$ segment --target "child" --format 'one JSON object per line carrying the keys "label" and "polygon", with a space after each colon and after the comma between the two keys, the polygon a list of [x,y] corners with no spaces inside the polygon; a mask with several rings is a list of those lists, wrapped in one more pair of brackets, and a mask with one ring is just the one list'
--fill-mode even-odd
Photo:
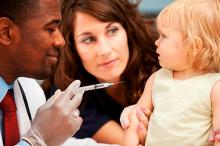
{"label": "child", "polygon": [[145,146],[199,146],[220,145],[218,142],[212,143],[208,141],[209,135],[212,129],[220,128],[220,73],[219,75],[220,67],[220,0],[176,0],[162,11],[157,18],[156,22],[159,34],[159,38],[156,42],[159,62],[162,68],[150,77],[146,84],[144,93],[139,100],[130,113],[130,126],[125,131],[124,141],[123,146],[134,146],[138,144],[138,138],[135,128],[138,122],[135,115],[136,111],[139,107],[146,107],[153,112],[149,118],[148,129]]}

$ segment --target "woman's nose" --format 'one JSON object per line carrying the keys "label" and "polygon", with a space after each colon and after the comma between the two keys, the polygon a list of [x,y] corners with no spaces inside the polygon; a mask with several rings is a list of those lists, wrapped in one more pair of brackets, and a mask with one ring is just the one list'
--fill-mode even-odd
{"label": "woman's nose", "polygon": [[98,55],[102,55],[100,56],[105,55],[106,55],[110,53],[111,51],[111,45],[108,43],[109,42],[103,39],[99,41],[98,51]]}

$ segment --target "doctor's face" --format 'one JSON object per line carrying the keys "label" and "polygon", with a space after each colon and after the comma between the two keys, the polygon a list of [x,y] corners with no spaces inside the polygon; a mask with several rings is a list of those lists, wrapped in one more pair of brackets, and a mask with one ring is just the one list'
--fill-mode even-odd
{"label": "doctor's face", "polygon": [[19,66],[16,71],[19,75],[30,77],[41,79],[48,77],[51,73],[51,67],[57,62],[58,52],[58,47],[64,46],[64,39],[61,34],[58,28],[61,17],[60,8],[60,4],[59,0],[41,0],[39,4],[41,8],[32,13],[33,17],[26,20],[20,25],[18,27],[17,31],[17,35],[19,39],[14,43],[17,49],[13,52],[15,57],[11,60],[15,66]]}
{"label": "doctor's face", "polygon": [[125,30],[120,23],[114,22],[102,22],[98,20],[92,16],[82,12],[77,12],[75,19],[73,23],[73,28],[74,35],[73,35],[75,42],[76,49],[81,59],[83,65],[86,70],[91,74],[96,77],[98,81],[103,82],[116,82],[120,80],[120,77],[124,71],[127,65],[129,57],[129,51],[127,39],[127,34]]}

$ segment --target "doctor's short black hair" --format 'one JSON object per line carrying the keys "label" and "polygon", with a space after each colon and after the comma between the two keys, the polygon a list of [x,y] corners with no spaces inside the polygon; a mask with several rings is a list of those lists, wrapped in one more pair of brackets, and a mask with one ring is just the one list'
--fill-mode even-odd
{"label": "doctor's short black hair", "polygon": [[2,17],[6,17],[13,21],[13,22],[17,22],[17,23],[21,22],[26,19],[30,17],[33,11],[37,9],[39,6],[39,0],[0,0],[0,18]]}

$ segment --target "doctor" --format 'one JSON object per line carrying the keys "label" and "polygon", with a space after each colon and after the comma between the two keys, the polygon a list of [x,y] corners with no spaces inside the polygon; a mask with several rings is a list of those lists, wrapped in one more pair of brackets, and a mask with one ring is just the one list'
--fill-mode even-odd
{"label": "doctor", "polygon": [[61,17],[59,7],[60,5],[58,0],[1,0],[0,3],[0,103],[0,145],[11,146],[16,144],[23,145],[27,144],[32,145],[51,145],[55,146],[63,143],[77,131],[82,123],[82,119],[78,115],[77,108],[83,93],[74,93],[79,88],[80,82],[76,81],[70,85],[68,89],[63,92],[58,90],[51,100],[44,104],[45,102],[44,93],[34,80],[22,77],[23,78],[17,78],[23,76],[32,78],[43,79],[49,76],[51,72],[51,67],[56,63],[59,50],[59,47],[63,46],[65,42],[58,28]]}

